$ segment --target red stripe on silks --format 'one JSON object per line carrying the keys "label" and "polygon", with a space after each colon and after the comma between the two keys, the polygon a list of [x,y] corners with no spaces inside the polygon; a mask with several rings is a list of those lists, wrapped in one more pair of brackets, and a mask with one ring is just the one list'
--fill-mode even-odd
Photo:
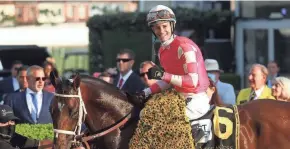
{"label": "red stripe on silks", "polygon": [[164,74],[163,78],[162,78],[165,82],[170,83],[172,75],[173,74],[171,74],[164,72]]}
{"label": "red stripe on silks", "polygon": [[161,91],[161,87],[156,83],[154,84],[151,86],[150,85],[150,89],[152,93],[151,94],[157,93]]}
{"label": "red stripe on silks", "polygon": [[186,76],[182,76],[182,86],[181,87],[189,88],[193,88],[194,86],[193,81],[190,75],[184,75]]}
{"label": "red stripe on silks", "polygon": [[197,73],[198,69],[197,63],[188,63],[184,65],[188,66],[186,67],[187,71],[185,69],[185,72],[190,73]]}

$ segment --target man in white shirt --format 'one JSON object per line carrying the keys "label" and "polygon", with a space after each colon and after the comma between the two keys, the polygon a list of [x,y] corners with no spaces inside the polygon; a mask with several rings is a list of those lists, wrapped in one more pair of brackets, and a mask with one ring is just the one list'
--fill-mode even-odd
{"label": "man in white shirt", "polygon": [[233,86],[230,84],[222,82],[219,80],[220,76],[220,72],[221,74],[222,70],[220,70],[218,62],[214,59],[206,59],[205,62],[206,69],[208,73],[208,75],[212,80],[215,84],[217,88],[218,92],[218,94],[221,98],[222,100],[225,104],[229,104],[234,105],[236,102],[236,97]]}

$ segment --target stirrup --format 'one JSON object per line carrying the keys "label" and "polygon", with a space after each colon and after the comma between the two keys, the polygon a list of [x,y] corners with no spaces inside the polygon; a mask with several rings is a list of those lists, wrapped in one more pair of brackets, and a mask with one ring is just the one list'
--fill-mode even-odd
{"label": "stirrup", "polygon": [[195,143],[196,141],[196,143],[200,141],[205,135],[205,133],[202,128],[199,128],[199,124],[195,124],[191,126],[192,128],[192,136],[194,140]]}

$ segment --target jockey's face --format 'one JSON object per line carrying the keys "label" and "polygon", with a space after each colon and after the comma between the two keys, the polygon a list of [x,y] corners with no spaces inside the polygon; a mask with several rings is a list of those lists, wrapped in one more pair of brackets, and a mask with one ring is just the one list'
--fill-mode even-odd
{"label": "jockey's face", "polygon": [[160,41],[163,42],[167,41],[169,38],[170,40],[170,38],[172,34],[172,29],[169,21],[161,21],[152,26],[152,29],[155,34]]}
{"label": "jockey's face", "polygon": [[260,67],[256,66],[252,68],[250,73],[248,77],[250,85],[251,88],[255,90],[257,90],[264,86],[266,82],[267,77],[262,71]]}

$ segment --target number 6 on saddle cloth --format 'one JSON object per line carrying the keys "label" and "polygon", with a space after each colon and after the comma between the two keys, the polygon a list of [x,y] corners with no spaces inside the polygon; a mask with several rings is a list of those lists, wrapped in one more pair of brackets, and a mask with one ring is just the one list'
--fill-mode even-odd
{"label": "number 6 on saddle cloth", "polygon": [[196,143],[197,148],[217,148],[221,147],[234,148],[232,149],[238,148],[239,144],[238,145],[239,131],[239,120],[237,108],[236,106],[220,107],[213,106],[211,109],[207,114],[200,118],[195,120],[191,121],[191,125],[203,129],[204,133],[204,134]]}

